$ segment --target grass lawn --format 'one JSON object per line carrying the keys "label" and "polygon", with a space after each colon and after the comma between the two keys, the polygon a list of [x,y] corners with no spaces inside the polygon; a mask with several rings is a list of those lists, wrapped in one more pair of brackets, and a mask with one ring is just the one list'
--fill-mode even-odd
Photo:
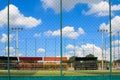
{"label": "grass lawn", "polygon": [[[60,76],[60,71],[50,70],[11,70],[10,73],[11,71],[11,76]],[[75,71],[63,71],[63,75],[66,76],[96,76],[105,75],[109,75],[109,70],[102,70],[104,71],[100,70],[77,70]],[[7,76],[7,70],[0,70],[0,76]],[[120,70],[114,70],[112,74],[115,75],[120,75]]]}

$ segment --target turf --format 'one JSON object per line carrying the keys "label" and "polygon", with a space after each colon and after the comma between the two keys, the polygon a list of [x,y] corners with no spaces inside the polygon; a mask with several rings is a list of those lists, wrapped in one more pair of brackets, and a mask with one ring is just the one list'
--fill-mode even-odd
{"label": "turf", "polygon": [[[10,72],[11,76],[60,76],[60,71],[50,70],[11,70]],[[109,70],[77,70],[75,71],[62,71],[63,75],[66,76],[101,76],[102,74],[102,76],[111,74],[109,72]],[[9,71],[5,70],[0,70],[0,76],[7,76],[8,73],[7,72]],[[115,75],[120,75],[120,70],[114,70],[112,74]]]}

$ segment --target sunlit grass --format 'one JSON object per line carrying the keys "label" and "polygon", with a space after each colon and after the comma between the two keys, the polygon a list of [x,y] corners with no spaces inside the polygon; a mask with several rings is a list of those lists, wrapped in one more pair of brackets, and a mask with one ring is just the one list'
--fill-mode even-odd
{"label": "sunlit grass", "polygon": [[[10,72],[11,76],[60,76],[60,71],[54,70],[11,70]],[[61,72],[63,73],[63,76],[98,76],[103,75],[101,76],[105,75],[109,75],[110,74],[109,70],[81,70],[71,71],[73,70],[69,71],[68,70],[66,71]],[[0,70],[0,76],[7,76],[8,72],[7,70]],[[120,75],[120,70],[114,70],[112,74],[115,75]]]}

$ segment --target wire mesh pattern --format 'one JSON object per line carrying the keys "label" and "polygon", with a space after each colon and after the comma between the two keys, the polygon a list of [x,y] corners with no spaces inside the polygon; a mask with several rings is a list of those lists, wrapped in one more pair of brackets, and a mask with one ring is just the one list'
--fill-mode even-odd
{"label": "wire mesh pattern", "polygon": [[[6,1],[2,1],[0,10],[0,67],[0,71],[7,71],[8,67],[8,54],[10,55],[9,60],[10,58],[10,69],[14,72],[11,71],[11,75],[15,75],[16,70],[19,76],[23,76],[25,71],[27,71],[30,73],[35,72],[36,74],[32,75],[41,76],[49,76],[51,75],[56,76],[60,76],[61,66],[63,71],[61,76],[84,76],[95,75],[96,72],[98,72],[98,75],[109,75],[111,66],[112,66],[113,74],[116,75],[120,75],[120,70],[119,72],[120,66],[120,48],[119,50],[120,44],[120,31],[119,27],[120,23],[120,13],[119,15],[120,10],[119,8],[120,4],[120,0],[112,1],[110,5],[108,0],[83,0],[36,0],[36,2],[33,0],[29,0],[29,4],[27,1],[20,1],[10,0],[9,9],[9,28],[7,22],[7,8],[8,10],[7,0]],[[111,20],[109,18],[110,14],[109,13],[109,8],[111,5]],[[111,22],[112,31],[112,35],[110,35],[110,20]],[[10,29],[9,40],[8,39],[8,31],[7,33],[8,28]],[[60,6],[62,7],[62,12],[60,12]],[[61,6],[59,1],[63,1]],[[112,44],[112,48],[110,48],[110,43]],[[110,60],[112,61],[112,65],[110,65]],[[8,49],[8,47],[8,41],[10,45]],[[60,22],[60,21],[62,21],[62,26]],[[111,37],[112,41],[109,41]],[[62,52],[62,58],[60,57]],[[3,75],[7,75],[7,73]],[[62,29],[59,28],[62,27]],[[109,57],[112,56],[112,58]],[[53,71],[53,73],[50,72]],[[94,72],[93,73],[88,72]],[[61,63],[62,60],[62,65]],[[22,73],[19,72],[24,72]],[[84,74],[79,74],[82,73]]]}

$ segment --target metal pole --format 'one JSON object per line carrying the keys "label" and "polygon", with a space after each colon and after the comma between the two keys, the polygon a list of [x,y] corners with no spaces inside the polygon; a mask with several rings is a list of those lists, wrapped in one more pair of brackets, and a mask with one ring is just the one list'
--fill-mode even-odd
{"label": "metal pole", "polygon": [[18,58],[18,62],[19,62],[19,58],[18,49],[18,31],[20,30],[16,29],[16,57]]}
{"label": "metal pole", "polygon": [[18,48],[19,50],[18,45],[19,40],[18,37],[18,32],[24,29],[22,28],[12,28],[13,31],[16,31],[16,49],[15,53],[16,51],[16,56],[18,60],[19,63],[19,55]]}
{"label": "metal pole", "polygon": [[10,51],[9,46],[10,48],[10,41],[9,43],[10,37],[9,36],[10,32],[10,28],[9,17],[9,10],[10,0],[8,0],[8,14],[7,12],[8,16],[7,19],[8,17],[7,21],[8,19],[8,80],[10,80],[10,57],[9,59],[10,55],[9,57]]}
{"label": "metal pole", "polygon": [[112,80],[112,32],[111,19],[111,0],[109,0],[109,23],[110,23],[109,27],[110,39],[110,80]]}
{"label": "metal pole", "polygon": [[106,48],[106,38],[105,40],[105,68],[107,68],[107,64],[106,55],[107,46]]}
{"label": "metal pole", "polygon": [[113,36],[114,40],[113,45],[113,66],[115,69],[115,36]]}
{"label": "metal pole", "polygon": [[119,42],[119,31],[118,33],[118,61],[120,59],[120,55],[119,50],[120,52],[119,45],[120,45]]}
{"label": "metal pole", "polygon": [[60,70],[61,80],[62,80],[62,0],[60,0]]}
{"label": "metal pole", "polygon": [[102,29],[97,31],[102,33],[102,48],[101,46],[102,54],[102,70],[104,70],[104,32],[105,32],[109,31],[106,29]]}
{"label": "metal pole", "polygon": [[103,33],[105,32],[102,32],[102,70],[104,70],[104,60],[103,60],[104,58],[103,53],[104,55],[104,50],[103,52],[104,46],[104,37]]}

